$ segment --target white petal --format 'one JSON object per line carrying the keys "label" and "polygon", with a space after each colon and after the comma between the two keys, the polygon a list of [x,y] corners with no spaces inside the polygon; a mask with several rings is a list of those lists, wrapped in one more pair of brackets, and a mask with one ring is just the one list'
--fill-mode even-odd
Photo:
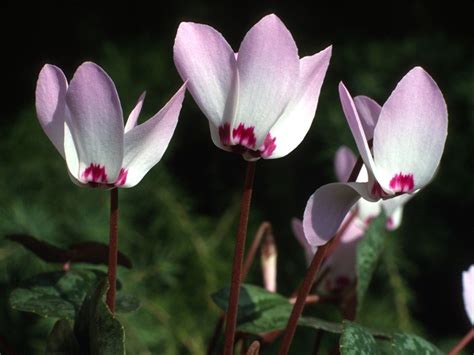
{"label": "white petal", "polygon": [[146,173],[156,164],[160,161],[170,141],[176,126],[184,97],[186,87],[184,84],[164,107],[154,116],[147,121],[125,134],[125,150],[123,164],[123,170],[126,174],[125,179],[116,183],[118,186],[131,187],[139,183]]}
{"label": "white petal", "polygon": [[63,158],[65,158],[64,151],[64,123],[66,119],[66,103],[65,101],[68,84],[66,78],[61,69],[53,65],[46,64],[42,69],[39,75],[36,87],[36,110],[39,121],[44,131]]}
{"label": "white petal", "polygon": [[[335,172],[338,182],[347,182],[357,161],[357,159],[351,149],[345,146],[341,146],[336,152],[334,164],[335,168]],[[358,182],[363,182],[362,180]]]}
{"label": "white petal", "polygon": [[381,110],[381,106],[377,102],[370,98],[366,96],[356,96],[354,99],[354,103],[360,118],[367,140],[373,139],[374,130],[378,120]]}
{"label": "white petal", "polygon": [[347,89],[342,82],[339,85],[339,93],[342,106],[345,116],[355,140],[360,154],[367,169],[369,173],[369,176],[373,174],[375,167],[374,161],[368,144],[368,140],[366,135],[360,118],[353,100]]}
{"label": "white petal", "polygon": [[431,77],[421,67],[416,67],[404,76],[382,108],[379,120],[375,129],[373,149],[375,163],[378,169],[375,173],[377,180],[384,189],[395,192],[409,192],[423,187],[431,180],[437,168],[442,155],[447,134],[447,108],[441,92]]}
{"label": "white petal", "polygon": [[474,265],[471,265],[469,269],[462,274],[463,292],[463,298],[466,312],[472,325],[474,326]]}
{"label": "white petal", "polygon": [[332,48],[331,46],[310,57],[305,57],[300,60],[300,69],[298,82],[297,82],[295,94],[285,110],[270,131],[270,135],[276,138],[276,148],[270,156],[265,158],[273,159],[282,157],[288,154],[296,148],[301,142],[309,130],[315,114],[319,98],[321,87],[329,64]]}
{"label": "white petal", "polygon": [[268,15],[251,28],[245,37],[239,49],[237,63],[240,83],[236,114],[232,128],[237,128],[242,124],[247,128],[253,128],[253,133],[255,137],[255,143],[253,141],[246,147],[256,150],[261,146],[271,128],[282,113],[293,96],[299,75],[299,60],[295,43],[290,33],[280,19],[274,15]]}
{"label": "white petal", "polygon": [[[183,22],[179,26],[174,45],[174,59],[177,69],[184,81],[188,81],[187,87],[196,102],[204,114],[216,127],[220,127],[227,113],[232,113],[233,108],[229,108],[233,103],[228,104],[228,100],[233,101],[233,82],[236,70],[236,59],[233,50],[220,33],[210,26],[188,22]],[[231,117],[226,118],[229,122]]]}
{"label": "white petal", "polygon": [[139,115],[143,106],[143,103],[147,92],[143,92],[140,96],[136,105],[132,111],[131,112],[128,118],[125,126],[124,131],[126,133],[132,129],[136,126]]}
{"label": "white petal", "polygon": [[[85,62],[76,71],[67,92],[66,101],[70,114],[70,118],[67,122],[71,132],[78,155],[80,172],[78,178],[82,182],[113,183],[118,176],[121,167],[123,156],[123,135],[124,131],[122,111],[114,83],[101,67],[91,62]],[[103,170],[99,177],[86,176],[87,169]]]}
{"label": "white petal", "polygon": [[362,183],[332,183],[320,187],[308,200],[304,213],[303,224],[305,236],[309,244],[313,246],[319,246],[324,244],[334,236],[352,206],[360,199],[361,195],[368,197],[368,184]]}

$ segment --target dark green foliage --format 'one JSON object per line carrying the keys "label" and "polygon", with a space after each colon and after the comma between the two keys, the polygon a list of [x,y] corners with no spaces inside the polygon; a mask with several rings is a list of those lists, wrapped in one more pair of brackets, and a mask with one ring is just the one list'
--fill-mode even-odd
{"label": "dark green foliage", "polygon": [[47,340],[46,347],[46,355],[79,355],[79,345],[76,339],[68,320],[64,319],[59,319],[55,324]]}
{"label": "dark green foliage", "polygon": [[[10,296],[10,303],[13,309],[28,312],[32,312],[44,317],[74,319],[87,293],[96,286],[99,280],[106,278],[106,274],[98,270],[86,269],[78,269],[65,272],[61,271],[38,274],[31,278],[24,281],[21,286],[13,290]],[[130,312],[136,310],[139,306],[139,301],[133,296],[119,293],[116,302],[116,308],[119,313]]]}
{"label": "dark green foliage", "polygon": [[382,253],[387,238],[387,234],[385,228],[385,223],[386,217],[382,212],[370,225],[364,236],[358,244],[357,249],[356,264],[357,286],[357,311],[359,311],[376,267]]}
{"label": "dark green foliage", "polygon": [[356,324],[351,322],[345,321],[343,324],[343,331],[339,342],[341,355],[373,355],[378,354],[377,346],[374,338],[368,331]]}

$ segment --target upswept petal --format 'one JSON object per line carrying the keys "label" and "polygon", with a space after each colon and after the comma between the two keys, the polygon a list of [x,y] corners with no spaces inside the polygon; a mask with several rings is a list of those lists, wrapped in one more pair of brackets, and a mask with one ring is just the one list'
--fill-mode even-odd
{"label": "upswept petal", "polygon": [[79,175],[74,175],[83,182],[88,182],[82,175],[85,169],[93,164],[104,168],[104,175],[102,183],[113,183],[119,174],[123,157],[123,135],[124,129],[122,111],[117,92],[114,83],[101,67],[91,62],[85,62],[77,69],[71,82],[66,97],[66,101],[71,116],[67,123],[70,129],[77,150],[79,162]]}
{"label": "upswept petal", "polygon": [[362,194],[364,198],[369,198],[367,189],[368,183],[330,183],[319,188],[309,199],[304,212],[303,223],[305,237],[310,245],[315,246],[319,246],[324,244],[332,238],[338,230],[346,215],[354,204],[359,200]]}
{"label": "upswept petal", "polygon": [[351,150],[351,149],[345,146],[341,146],[336,152],[334,166],[335,164],[335,172],[338,182],[347,182],[349,178],[356,163],[357,159]]}
{"label": "upswept petal", "polygon": [[146,91],[145,90],[140,96],[136,105],[130,114],[125,125],[124,132],[126,133],[132,129],[136,126],[139,115],[143,106],[143,103],[146,95]]}
{"label": "upswept petal", "polygon": [[383,209],[387,217],[387,223],[386,225],[388,230],[395,230],[400,226],[402,219],[403,210],[403,206],[416,195],[417,191],[413,193],[409,194],[403,194],[386,200],[382,200],[381,203]]}
{"label": "upswept petal", "polygon": [[254,133],[256,140],[255,149],[260,148],[271,128],[284,110],[294,94],[299,75],[299,59],[296,45],[289,31],[277,16],[272,14],[264,17],[248,31],[241,45],[238,53],[237,66],[240,80],[237,107],[233,127],[243,123],[245,127],[254,127]]}
{"label": "upswept petal", "polygon": [[299,78],[297,83],[294,97],[292,98],[287,107],[270,131],[271,136],[276,138],[276,147],[274,151],[267,159],[279,158],[288,154],[296,148],[301,142],[309,130],[315,114],[322,84],[331,58],[332,46],[330,46],[316,54],[300,59],[300,65]]}
{"label": "upswept petal", "polygon": [[36,110],[39,121],[44,131],[55,147],[59,152],[63,158],[65,158],[64,147],[64,125],[66,118],[66,103],[65,99],[68,86],[67,80],[61,69],[53,65],[47,64],[43,66],[39,75],[36,87]]}
{"label": "upswept petal", "polygon": [[356,96],[353,100],[360,118],[367,140],[373,139],[374,130],[378,120],[381,110],[381,106],[374,100],[366,96]]}
{"label": "upswept petal", "polygon": [[358,225],[362,228],[367,228],[370,222],[380,214],[381,210],[381,201],[374,202],[368,201],[364,199],[360,199],[357,204],[357,215]]}
{"label": "upswept petal", "polygon": [[144,176],[162,157],[170,141],[176,126],[184,97],[186,87],[185,83],[170,100],[160,111],[147,121],[139,125],[125,134],[125,149],[123,163],[123,168],[126,173],[126,178],[124,183],[120,182],[116,182],[123,187],[132,187],[139,183]]}
{"label": "upswept petal", "polygon": [[305,237],[303,228],[303,224],[301,220],[296,218],[292,218],[291,223],[293,234],[297,240],[304,250],[305,254],[305,258],[308,265],[310,264],[315,253],[317,249],[317,247],[312,247],[308,242]]}
{"label": "upswept petal", "polygon": [[353,100],[347,89],[344,84],[340,81],[339,88],[339,93],[342,106],[345,115],[350,128],[353,135],[360,154],[369,173],[369,175],[373,175],[375,169],[374,160],[368,144],[367,138],[360,118]]}
{"label": "upswept petal", "polygon": [[440,161],[447,134],[447,108],[442,94],[437,85],[427,72],[420,67],[416,67],[403,77],[382,108],[379,120],[375,129],[373,149],[375,163],[377,167],[376,177],[382,187],[386,190],[393,190],[390,185],[396,174],[412,175],[414,184],[410,190],[416,190],[426,185],[432,178]]}
{"label": "upswept petal", "polygon": [[208,119],[212,121],[215,126],[219,127],[225,117],[227,101],[231,99],[233,77],[236,70],[236,59],[233,50],[220,33],[210,26],[188,22],[184,22],[179,25],[174,45],[174,60],[178,71],[184,81],[188,80],[187,87],[197,104]]}
{"label": "upswept petal", "polygon": [[468,270],[463,272],[462,276],[463,290],[463,298],[466,312],[472,325],[474,326],[474,265],[471,265]]}

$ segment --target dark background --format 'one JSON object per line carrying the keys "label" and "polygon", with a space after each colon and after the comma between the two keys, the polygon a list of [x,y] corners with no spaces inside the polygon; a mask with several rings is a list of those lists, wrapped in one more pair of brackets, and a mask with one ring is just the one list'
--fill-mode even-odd
{"label": "dark background", "polygon": [[[285,159],[258,162],[251,229],[264,219],[272,221],[280,250],[279,279],[282,293],[290,293],[302,276],[304,260],[289,230],[289,218],[301,215],[308,197],[318,186],[333,180],[332,165],[333,154],[340,144],[355,146],[340,109],[336,90],[338,81],[342,79],[354,94],[366,94],[383,103],[403,75],[415,65],[421,65],[431,74],[445,95],[449,114],[449,136],[437,179],[406,207],[403,225],[395,236],[400,250],[400,269],[410,291],[409,304],[416,330],[441,345],[459,338],[469,327],[461,299],[461,274],[473,261],[473,232],[474,190],[472,181],[474,89],[472,14],[465,2],[400,1],[371,3],[326,1],[300,2],[225,2],[219,1],[150,3],[99,3],[71,1],[67,2],[5,2],[0,5],[0,31],[2,51],[2,103],[0,109],[2,149],[2,217],[14,216],[17,202],[27,206],[34,200],[39,209],[54,210],[63,202],[56,194],[59,189],[64,198],[77,187],[68,183],[62,162],[40,130],[33,113],[35,81],[43,64],[48,63],[59,65],[70,79],[76,67],[85,60],[92,60],[105,68],[116,82],[125,112],[129,111],[142,89],[149,91],[144,111],[150,115],[164,104],[181,83],[172,61],[172,47],[177,26],[182,20],[209,24],[219,30],[236,50],[246,31],[263,16],[274,11],[291,31],[303,57],[333,44],[333,55],[312,129],[301,145]],[[204,243],[208,244],[206,229],[219,222],[231,202],[235,204],[242,183],[244,164],[239,157],[219,151],[212,144],[205,119],[192,100],[188,94],[177,130],[160,169],[164,171],[147,177],[144,184],[123,193],[132,202],[155,184],[174,193],[171,198],[182,204],[194,221],[204,218]],[[225,284],[225,276],[230,272],[231,236],[221,255],[214,255],[211,273],[216,272],[219,287]],[[43,238],[64,241],[73,228],[67,222],[55,224],[46,231],[40,229]],[[10,327],[23,326],[26,321],[8,312],[5,300],[4,320],[0,319],[0,334],[4,335]],[[30,231],[28,214],[22,223],[2,223],[1,232]],[[130,223],[149,221],[155,211],[150,207],[138,216],[131,212]],[[14,268],[13,275],[4,279],[6,290],[23,277],[22,271]],[[46,160],[54,160],[51,174],[34,171]],[[178,346],[166,348],[167,353],[187,353]],[[11,342],[21,344],[19,336],[12,336]],[[138,233],[146,233],[147,228],[140,225]],[[182,243],[193,236],[181,235]],[[132,256],[141,252],[130,247]],[[202,332],[206,338],[212,326]],[[51,181],[50,176],[59,177],[60,181]],[[39,336],[32,330],[31,339]]]}

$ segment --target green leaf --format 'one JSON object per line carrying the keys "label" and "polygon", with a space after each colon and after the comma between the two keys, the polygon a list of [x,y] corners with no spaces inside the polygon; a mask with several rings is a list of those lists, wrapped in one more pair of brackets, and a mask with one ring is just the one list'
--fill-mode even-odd
{"label": "green leaf", "polygon": [[[243,284],[240,291],[237,322],[238,330],[246,333],[255,334],[259,334],[274,330],[285,328],[293,307],[288,301],[288,299],[278,294],[269,292],[263,288],[251,285]],[[228,303],[229,293],[229,288],[225,287],[212,295],[213,300],[222,310],[226,311]]]}
{"label": "green leaf", "polygon": [[377,345],[375,340],[371,334],[363,327],[358,325],[358,324],[347,321],[343,321],[343,331],[339,342],[341,355],[371,355],[378,354]]}
{"label": "green leaf", "polygon": [[108,287],[107,279],[104,279],[98,283],[97,287],[91,290],[86,297],[77,316],[74,329],[75,334],[83,348],[81,349],[83,353],[93,355],[98,354],[102,355],[125,354],[125,340],[124,329],[120,322],[110,312],[103,299]]}
{"label": "green leaf", "polygon": [[56,322],[47,340],[46,355],[64,355],[62,354],[74,355],[79,354],[79,346],[68,320],[62,319]]}
{"label": "green leaf", "polygon": [[118,313],[127,313],[135,311],[140,307],[140,301],[135,296],[125,293],[118,293],[116,297],[115,311]]}
{"label": "green leaf", "polygon": [[427,341],[418,336],[404,333],[395,333],[393,336],[392,346],[394,355],[440,355],[444,353],[435,346]]}
{"label": "green leaf", "polygon": [[307,327],[319,330],[323,330],[332,333],[340,334],[343,330],[343,327],[341,323],[337,323],[331,322],[317,318],[313,317],[300,317],[298,324],[301,326]]}
{"label": "green leaf", "polygon": [[91,270],[82,269],[78,270],[49,272],[36,275],[24,281],[21,286],[13,290],[9,298],[11,307],[17,310],[35,313],[44,317],[55,317],[60,318],[73,319],[81,304],[87,292],[97,283],[98,279],[105,277],[106,274],[97,270]]}
{"label": "green leaf", "polygon": [[[52,317],[69,319],[73,319],[80,307],[88,291],[94,287],[100,279],[106,278],[106,274],[102,271],[89,269],[74,269],[67,272],[63,271],[49,272],[36,275],[22,282],[21,286],[13,290],[9,299],[11,307],[16,310],[35,313],[43,317]],[[139,301],[131,295],[123,295],[119,294],[117,298],[116,311],[123,313],[130,312],[139,308]]]}
{"label": "green leaf", "polygon": [[365,235],[358,244],[356,256],[357,293],[357,313],[359,313],[364,297],[376,267],[378,261],[383,251],[385,243],[386,237],[385,222],[386,218],[383,213],[371,223]]}

